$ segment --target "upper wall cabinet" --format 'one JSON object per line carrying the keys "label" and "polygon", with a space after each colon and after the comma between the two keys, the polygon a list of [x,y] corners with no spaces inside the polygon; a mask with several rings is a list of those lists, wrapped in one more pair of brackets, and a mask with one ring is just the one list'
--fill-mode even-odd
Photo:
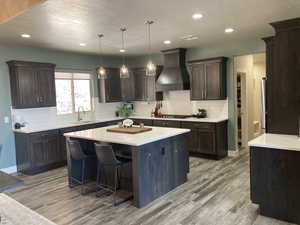
{"label": "upper wall cabinet", "polygon": [[271,23],[276,32],[274,37],[265,38],[266,44],[267,68],[267,76],[266,89],[267,103],[266,107],[267,117],[267,133],[273,133],[294,135],[298,135],[299,131],[299,126],[298,122],[300,113],[300,44],[300,18]]}
{"label": "upper wall cabinet", "polygon": [[120,73],[118,68],[106,68],[107,79],[98,79],[98,80],[99,102],[103,103],[114,102],[120,102],[122,101],[121,88],[121,84]]}
{"label": "upper wall cabinet", "polygon": [[146,76],[146,68],[136,68],[132,69],[135,85],[135,100],[138,101],[151,101],[162,100],[160,96],[156,91],[156,80],[162,71],[163,67],[159,65],[158,67],[157,65],[157,72],[156,76]]}
{"label": "upper wall cabinet", "polygon": [[226,99],[227,95],[226,94],[226,66],[227,58],[223,57],[215,58],[210,59],[189,61],[188,64],[190,69],[191,91],[191,100],[221,100]]}
{"label": "upper wall cabinet", "polygon": [[55,65],[48,63],[29,62],[21,61],[9,61],[7,63],[9,67],[11,88],[12,106],[14,108],[20,109],[27,108],[50,107],[56,106],[55,76]]}
{"label": "upper wall cabinet", "polygon": [[119,72],[119,68],[106,68],[107,78],[105,79],[98,79],[99,95],[99,101],[102,103],[110,102],[133,101],[149,101],[162,100],[161,95],[157,94],[156,89],[156,79],[162,70],[162,66],[157,66],[157,75],[152,77],[150,76],[146,76],[146,68],[134,68],[130,70],[130,76],[127,78],[120,78]]}

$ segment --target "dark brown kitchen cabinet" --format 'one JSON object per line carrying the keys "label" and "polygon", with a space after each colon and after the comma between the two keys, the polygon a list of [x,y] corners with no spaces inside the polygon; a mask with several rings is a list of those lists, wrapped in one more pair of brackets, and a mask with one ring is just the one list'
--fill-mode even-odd
{"label": "dark brown kitchen cabinet", "polygon": [[146,126],[153,126],[153,120],[145,119],[132,119],[134,123],[134,125],[140,125],[142,123]]}
{"label": "dark brown kitchen cabinet", "polygon": [[226,66],[227,58],[223,57],[208,59],[200,60],[194,60],[188,62],[190,68],[191,88],[190,96],[191,100],[219,100],[226,99],[227,96],[226,91]]}
{"label": "dark brown kitchen cabinet", "polygon": [[276,33],[274,37],[265,38],[266,45],[267,65],[267,74],[266,89],[267,103],[266,108],[267,116],[266,120],[267,124],[267,132],[272,133],[293,135],[297,135],[299,127],[298,123],[300,112],[300,81],[299,77],[300,71],[300,18],[288,20],[279,22],[271,23],[272,27],[274,28]]}
{"label": "dark brown kitchen cabinet", "polygon": [[132,72],[130,72],[130,76],[127,78],[121,78],[121,92],[122,100],[126,102],[133,101],[135,100],[135,80]]}
{"label": "dark brown kitchen cabinet", "polygon": [[153,120],[153,126],[164,127],[180,128],[181,126],[181,122],[179,121],[163,120]]}
{"label": "dark brown kitchen cabinet", "polygon": [[226,157],[228,153],[227,136],[227,121],[222,121],[224,122],[214,123],[188,122],[181,122],[181,127],[189,129],[192,131],[188,134],[189,136],[189,152],[196,155],[199,154],[203,154],[213,156],[218,159],[221,158]]}
{"label": "dark brown kitchen cabinet", "polygon": [[98,79],[98,87],[99,101],[100,103],[117,102],[121,102],[122,100],[121,87],[121,83],[120,72],[119,68],[106,68],[107,79]]}
{"label": "dark brown kitchen cabinet", "polygon": [[59,130],[51,130],[53,131],[48,131],[28,134],[24,133],[15,133],[16,145],[16,150],[17,166],[18,172],[22,172],[26,174],[34,174],[39,172],[44,171],[50,168],[54,168],[65,164],[66,162],[63,156],[60,146],[60,137]]}
{"label": "dark brown kitchen cabinet", "polygon": [[300,176],[298,171],[300,170],[300,152],[298,151],[270,148],[257,147],[251,146],[250,149],[250,196],[253,203],[259,205],[259,213],[264,216],[286,221],[292,224],[300,224],[300,217],[299,213],[300,209],[300,196],[299,192],[300,186]]}
{"label": "dark brown kitchen cabinet", "polygon": [[17,109],[28,108],[49,107],[56,106],[55,74],[55,65],[48,63],[29,62],[23,61],[8,61],[7,63],[9,67],[10,75],[11,92],[12,102],[12,107]]}
{"label": "dark brown kitchen cabinet", "polygon": [[162,70],[162,66],[157,66],[157,75],[155,76],[146,76],[146,68],[134,68],[132,69],[132,73],[134,77],[135,89],[135,100],[138,101],[150,101],[161,100],[163,99],[159,98],[156,92],[156,78],[158,77]]}

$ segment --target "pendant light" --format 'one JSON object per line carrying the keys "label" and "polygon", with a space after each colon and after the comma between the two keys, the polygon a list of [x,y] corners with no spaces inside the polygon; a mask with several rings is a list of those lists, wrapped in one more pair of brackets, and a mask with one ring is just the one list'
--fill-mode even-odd
{"label": "pendant light", "polygon": [[126,49],[125,51],[124,42],[124,33],[127,29],[125,27],[120,29],[122,33],[122,49],[120,51],[123,55],[123,64],[120,69],[120,78],[129,78],[129,71],[126,65],[125,64],[125,54],[124,56]]}
{"label": "pendant light", "polygon": [[102,42],[101,44],[102,39],[104,36],[103,34],[99,34],[98,36],[99,40],[99,65],[96,69],[97,75],[98,75],[98,79],[106,79],[107,77],[106,71],[104,67],[102,65]]}
{"label": "pendant light", "polygon": [[149,60],[146,67],[146,76],[156,76],[156,67],[153,63],[151,59],[151,39],[150,26],[155,22],[151,21],[146,21],[145,23],[147,27],[148,41],[148,52]]}

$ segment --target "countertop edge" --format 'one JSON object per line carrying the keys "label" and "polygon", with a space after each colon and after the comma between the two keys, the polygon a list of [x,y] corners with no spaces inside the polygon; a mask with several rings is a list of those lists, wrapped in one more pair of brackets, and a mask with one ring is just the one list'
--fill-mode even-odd
{"label": "countertop edge", "polygon": [[43,129],[37,129],[33,128],[28,130],[22,129],[16,129],[12,128],[12,131],[15,133],[27,134],[43,132],[48,131],[62,129],[68,128],[77,127],[83,126],[96,124],[101,123],[109,122],[114,121],[121,120],[124,118],[117,118],[113,119],[114,118],[110,119],[96,120],[95,121],[87,123],[77,124],[67,124],[55,127],[50,127]]}
{"label": "countertop edge", "polygon": [[175,129],[179,129],[182,131],[177,131],[176,133],[168,135],[166,135],[156,138],[153,139],[148,141],[139,143],[135,143],[115,141],[111,142],[113,141],[104,138],[100,139],[96,138],[83,138],[82,136],[76,135],[72,135],[73,132],[67,133],[64,134],[65,137],[76,138],[80,139],[84,139],[93,141],[106,142],[110,143],[127,145],[134,146],[140,146],[158,141],[172,137],[183,134],[188,133],[192,130],[189,129],[177,128]]}

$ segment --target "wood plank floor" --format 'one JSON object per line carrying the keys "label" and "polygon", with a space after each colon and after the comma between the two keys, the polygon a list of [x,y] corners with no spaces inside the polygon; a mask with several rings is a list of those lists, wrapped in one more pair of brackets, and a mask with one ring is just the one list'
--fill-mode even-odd
{"label": "wood plank floor", "polygon": [[249,155],[246,151],[238,157],[231,158],[231,157],[218,161],[198,158],[190,158],[190,168],[189,181],[141,210],[134,207],[130,203],[125,203],[117,207],[112,207],[111,196],[105,196],[101,198],[96,198],[94,193],[82,197],[77,189],[69,189],[67,182],[67,172],[66,168],[61,168],[37,175],[33,176],[29,176],[19,175],[25,182],[24,186],[5,192],[8,195],[56,223],[60,225],[144,225],[239,225],[287,225],[290,224],[258,215],[258,206],[251,203],[249,195]]}

